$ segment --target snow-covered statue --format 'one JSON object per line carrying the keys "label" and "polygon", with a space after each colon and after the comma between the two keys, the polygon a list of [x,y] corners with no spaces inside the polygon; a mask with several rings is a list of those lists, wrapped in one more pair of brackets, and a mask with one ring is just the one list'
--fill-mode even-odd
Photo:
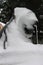
{"label": "snow-covered statue", "polygon": [[[40,37],[40,34],[43,34],[42,32],[43,32],[42,27],[43,27],[43,25],[41,25],[40,21],[42,20],[43,21],[42,19],[43,19],[43,17],[42,14],[40,14],[40,11],[42,11],[42,8],[43,7],[41,3],[40,8],[37,9],[37,8],[34,10],[32,9],[32,10],[24,7],[19,8],[19,7],[16,8],[16,7],[14,8],[13,4],[11,2],[10,0],[8,1],[8,0],[0,0],[0,40],[1,40],[1,38],[3,38],[3,35],[5,36],[5,40],[3,41],[4,43],[3,45],[4,45],[4,49],[5,49],[5,44],[8,40],[7,40],[7,37],[10,38],[7,36],[7,33],[6,30],[12,21],[15,15],[15,23],[17,23],[15,25],[17,25],[18,30],[20,32],[22,38],[23,38],[23,40],[25,40],[25,41],[31,41],[32,43],[34,43],[34,44],[41,44],[41,42],[40,41],[42,41],[43,42],[42,40],[43,40],[43,37],[42,36]],[[34,3],[34,1],[31,2]],[[35,10],[38,10],[35,12]],[[14,0],[12,2],[14,2]],[[12,4],[10,5],[10,4]],[[36,15],[37,14],[37,16]],[[16,5],[15,5],[16,6]],[[39,7],[39,6],[38,7]],[[33,7],[32,7],[33,8]],[[33,12],[34,11],[34,12]],[[37,19],[38,18],[38,19]],[[12,26],[11,26],[12,27]],[[5,34],[5,35],[4,35]],[[40,40],[41,39],[41,40]]]}
{"label": "snow-covered statue", "polygon": [[[16,8],[14,10],[15,19],[14,20],[15,20],[15,22],[12,21],[13,18],[13,14],[11,15],[12,17],[9,17],[10,18],[10,20],[9,19],[6,19],[4,18],[4,20],[3,21],[1,21],[1,24],[5,26],[1,30],[2,32],[3,33],[4,30],[5,35],[3,34],[1,35],[1,38],[3,38],[3,35],[5,36],[5,40],[2,41],[5,43],[3,44],[4,45],[4,48],[7,48],[5,46],[7,41],[7,45],[9,43],[12,43],[8,41],[12,40],[9,38],[10,36],[9,35],[11,34],[12,35],[13,34],[15,39],[15,32],[16,32],[16,30],[13,30],[13,29],[15,29],[15,25],[17,26],[17,28],[20,33],[21,36],[24,36],[22,38],[24,38],[24,41],[25,39],[29,40],[29,39],[32,35],[31,31],[30,33],[28,31],[26,31],[28,29],[32,31],[34,28],[33,28],[33,24],[35,24],[38,21],[36,16],[35,13],[30,10],[26,8]],[[6,24],[6,20],[9,20]],[[6,32],[6,29],[9,30],[9,31]],[[5,20],[5,23],[2,22]],[[13,23],[17,23],[14,25]],[[12,29],[14,32],[12,32]],[[13,43],[16,41],[13,41]],[[11,11],[10,13],[12,13]],[[9,28],[9,26],[11,27]],[[13,39],[13,37],[11,37]],[[10,31],[10,34],[9,34]],[[4,11],[2,10],[2,11]],[[10,25],[10,24],[12,24]],[[25,29],[25,28],[27,28]],[[6,13],[7,14],[7,13]],[[9,13],[8,13],[9,14]],[[2,14],[3,15],[3,14]],[[5,14],[4,15],[5,15]],[[3,19],[3,18],[2,18]],[[8,28],[8,29],[7,28]],[[11,31],[10,30],[11,30]],[[11,32],[12,32],[12,33]]]}
{"label": "snow-covered statue", "polygon": [[[35,14],[33,11],[24,7],[22,8],[22,7],[21,8],[18,7],[14,9],[14,7],[12,6],[12,3],[9,4],[9,2],[12,2],[10,0],[8,1],[8,0],[2,0],[0,1],[0,40],[1,40],[1,38],[3,38],[3,34],[5,36],[5,40],[3,41],[4,44],[3,45],[4,46],[4,50],[6,48],[5,45],[8,40],[7,39],[8,37],[7,37],[7,33],[6,30],[8,26],[9,26],[12,21],[15,15],[15,21],[16,21],[16,24],[15,25],[17,25],[18,28],[18,31],[21,33],[21,36],[24,36],[22,38],[27,40],[24,41],[29,40],[32,41],[34,43],[38,44],[38,33],[37,33],[37,30],[38,28],[37,27],[38,20]],[[11,5],[10,5],[11,4]],[[12,27],[12,26],[11,26]],[[5,34],[5,35],[4,34]],[[34,41],[35,40],[35,41]]]}

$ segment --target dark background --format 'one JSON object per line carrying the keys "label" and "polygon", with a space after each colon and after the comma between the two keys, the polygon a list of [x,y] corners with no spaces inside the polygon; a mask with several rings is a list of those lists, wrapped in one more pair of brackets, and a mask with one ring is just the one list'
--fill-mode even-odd
{"label": "dark background", "polygon": [[35,9],[39,8],[41,3],[42,3],[43,0],[8,0],[12,8],[19,7],[26,7],[31,9]]}

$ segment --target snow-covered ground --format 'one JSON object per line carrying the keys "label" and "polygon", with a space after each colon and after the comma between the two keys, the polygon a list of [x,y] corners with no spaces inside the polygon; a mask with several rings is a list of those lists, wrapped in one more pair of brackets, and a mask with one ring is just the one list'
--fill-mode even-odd
{"label": "snow-covered ground", "polygon": [[[21,8],[21,9],[20,8],[17,8],[17,10],[16,10],[17,12],[15,12],[15,14],[17,16],[16,19],[12,21],[12,23],[11,22],[6,31],[7,32],[8,41],[6,42],[7,47],[6,50],[3,49],[3,42],[4,40],[3,39],[4,39],[4,34],[3,34],[3,37],[0,39],[0,65],[43,65],[43,45],[39,45],[38,43],[37,45],[32,44],[31,40],[29,40],[25,38],[24,31],[22,29],[23,29],[22,26],[25,23],[25,24],[27,24],[27,26],[28,28],[31,28],[31,23],[33,24],[35,20],[36,22],[37,18],[35,16],[35,14],[32,11],[28,10],[26,8]],[[31,12],[31,16],[27,15],[27,13]],[[27,16],[30,17],[29,19],[28,18],[26,18]],[[28,27],[28,25],[30,24],[30,27]],[[31,23],[28,23],[28,21],[31,22]],[[24,16],[24,18],[22,19],[23,16]],[[19,26],[21,26],[20,29]],[[21,12],[20,10],[22,10]],[[27,21],[27,23],[25,21]],[[18,12],[19,12],[19,15]],[[20,24],[20,25],[17,25]],[[22,23],[24,23],[22,24]],[[17,14],[16,13],[17,13]],[[22,13],[22,14],[21,14]],[[21,15],[20,15],[21,14]],[[25,17],[26,16],[26,17]],[[25,18],[25,19],[24,19]],[[30,19],[31,18],[31,19]],[[30,19],[30,20],[29,20]],[[28,21],[27,20],[28,20]],[[28,23],[28,24],[27,24]],[[19,28],[19,29],[18,28]]]}

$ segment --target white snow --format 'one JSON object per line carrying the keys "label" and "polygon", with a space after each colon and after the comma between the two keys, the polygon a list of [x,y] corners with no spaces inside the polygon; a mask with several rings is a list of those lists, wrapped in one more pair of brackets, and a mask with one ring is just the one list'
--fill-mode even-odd
{"label": "white snow", "polygon": [[[5,50],[3,49],[3,42],[4,40],[3,39],[4,39],[4,34],[3,34],[3,37],[0,39],[0,43],[1,45],[0,45],[0,65],[43,65],[43,45],[39,45],[38,43],[37,45],[32,44],[31,40],[29,40],[25,38],[25,35],[23,36],[22,32],[18,31],[23,28],[18,29],[19,27],[18,27],[19,25],[17,24],[17,22],[19,23],[20,18],[22,19],[21,17],[25,15],[20,16],[20,18],[17,18],[16,20],[13,20],[12,23],[11,22],[6,31],[7,33],[8,40],[6,44],[7,44],[7,49]],[[36,19],[35,14],[33,13],[30,15],[33,16],[33,23],[34,23],[34,21],[36,21],[37,19]],[[22,8],[22,11],[25,11],[25,9],[24,8]],[[27,11],[26,11],[26,14],[27,14]],[[20,21],[21,22],[23,23],[22,21]],[[29,23],[31,25],[31,23]],[[32,14],[34,14],[32,15]],[[17,19],[19,19],[17,20]],[[26,23],[24,22],[24,23]],[[27,10],[27,9],[26,9]],[[17,11],[18,12],[18,11]],[[28,12],[29,13],[29,12]],[[24,19],[23,19],[24,20]],[[31,21],[31,20],[30,20]],[[28,22],[28,21],[27,21]],[[21,23],[20,23],[21,24]],[[28,27],[29,28],[29,27]],[[23,31],[23,30],[22,30]]]}

